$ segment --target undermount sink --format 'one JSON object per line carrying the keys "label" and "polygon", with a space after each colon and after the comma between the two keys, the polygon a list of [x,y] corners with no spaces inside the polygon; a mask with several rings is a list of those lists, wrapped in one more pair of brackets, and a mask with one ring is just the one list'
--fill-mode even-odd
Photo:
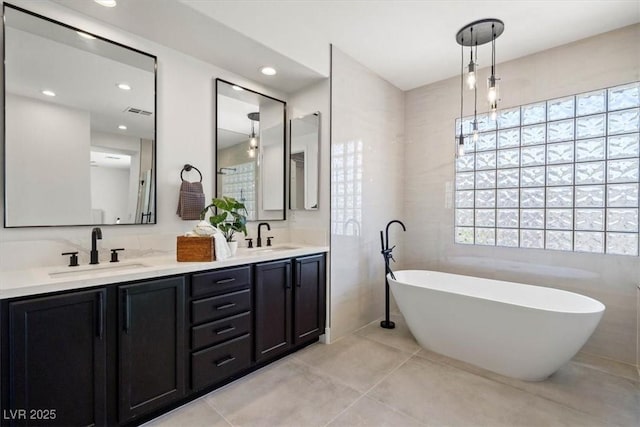
{"label": "undermount sink", "polygon": [[280,251],[298,249],[300,248],[297,246],[282,245],[284,246],[276,246],[272,247],[258,248],[251,250],[250,251],[255,254],[266,253]]}
{"label": "undermount sink", "polygon": [[130,269],[148,267],[146,264],[138,263],[112,263],[114,264],[96,265],[92,265],[80,267],[71,267],[67,270],[51,272],[49,274],[50,277],[55,278],[85,274],[99,273],[116,271]]}

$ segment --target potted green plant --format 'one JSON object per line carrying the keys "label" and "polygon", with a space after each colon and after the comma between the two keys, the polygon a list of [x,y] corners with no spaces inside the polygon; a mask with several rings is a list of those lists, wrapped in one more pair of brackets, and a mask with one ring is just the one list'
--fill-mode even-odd
{"label": "potted green plant", "polygon": [[247,220],[246,216],[247,212],[244,204],[231,197],[223,196],[224,197],[212,199],[212,203],[204,208],[201,214],[201,219],[204,219],[208,210],[214,208],[215,210],[209,218],[209,222],[220,230],[224,236],[230,247],[232,256],[235,254],[239,243],[233,239],[236,232],[242,232],[246,237],[247,233],[246,224]]}

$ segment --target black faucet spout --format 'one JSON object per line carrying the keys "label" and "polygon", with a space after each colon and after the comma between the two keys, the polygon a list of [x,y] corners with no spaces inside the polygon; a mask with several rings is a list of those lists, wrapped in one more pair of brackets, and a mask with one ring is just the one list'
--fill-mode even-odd
{"label": "black faucet spout", "polygon": [[263,222],[258,224],[258,232],[257,243],[256,247],[258,247],[258,248],[262,246],[262,242],[261,231],[262,226],[266,226],[269,231],[271,230],[270,226],[271,225],[265,222]]}
{"label": "black faucet spout", "polygon": [[383,249],[388,250],[389,248],[389,228],[393,223],[397,223],[404,229],[402,230],[406,232],[406,228],[403,222],[399,220],[392,220],[387,224],[386,229],[386,233],[385,235],[386,239],[385,248]]}
{"label": "black faucet spout", "polygon": [[91,237],[91,241],[92,245],[90,255],[90,264],[99,264],[99,259],[98,261],[99,256],[97,248],[97,240],[102,240],[102,230],[98,227],[92,228]]}

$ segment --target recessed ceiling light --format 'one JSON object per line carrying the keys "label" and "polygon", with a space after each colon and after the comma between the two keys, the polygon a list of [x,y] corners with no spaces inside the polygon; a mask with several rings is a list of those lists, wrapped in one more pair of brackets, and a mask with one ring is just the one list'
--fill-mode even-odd
{"label": "recessed ceiling light", "polygon": [[243,91],[244,89],[242,87],[235,85],[233,85],[232,88],[237,91]]}
{"label": "recessed ceiling light", "polygon": [[272,76],[277,74],[277,72],[273,67],[265,66],[260,69],[261,73],[268,76]]}
{"label": "recessed ceiling light", "polygon": [[119,125],[118,128],[121,130],[127,130],[127,126],[123,125]]}
{"label": "recessed ceiling light", "polygon": [[102,6],[107,7],[115,7],[117,4],[116,0],[93,0],[97,3]]}
{"label": "recessed ceiling light", "polygon": [[81,31],[76,31],[77,34],[81,37],[88,40],[94,40],[97,38],[87,33],[85,33]]}
{"label": "recessed ceiling light", "polygon": [[126,83],[121,83],[117,84],[117,86],[119,89],[127,91],[131,90],[131,86]]}
{"label": "recessed ceiling light", "polygon": [[41,94],[52,97],[56,96],[55,92],[54,92],[50,90],[42,90]]}

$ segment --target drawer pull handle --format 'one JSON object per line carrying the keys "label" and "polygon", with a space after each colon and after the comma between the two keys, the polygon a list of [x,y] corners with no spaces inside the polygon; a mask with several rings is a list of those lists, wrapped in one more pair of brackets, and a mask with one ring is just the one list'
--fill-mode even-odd
{"label": "drawer pull handle", "polygon": [[216,335],[221,335],[232,331],[236,329],[234,326],[230,326],[228,327],[216,330],[215,331]]}
{"label": "drawer pull handle", "polygon": [[215,284],[223,284],[230,283],[236,280],[235,278],[228,278],[224,279],[221,279],[216,281]]}
{"label": "drawer pull handle", "polygon": [[228,303],[226,304],[220,305],[215,307],[216,310],[223,310],[234,307],[237,305],[234,303]]}
{"label": "drawer pull handle", "polygon": [[219,367],[222,366],[235,360],[235,357],[231,356],[227,356],[226,358],[214,362],[218,368]]}

